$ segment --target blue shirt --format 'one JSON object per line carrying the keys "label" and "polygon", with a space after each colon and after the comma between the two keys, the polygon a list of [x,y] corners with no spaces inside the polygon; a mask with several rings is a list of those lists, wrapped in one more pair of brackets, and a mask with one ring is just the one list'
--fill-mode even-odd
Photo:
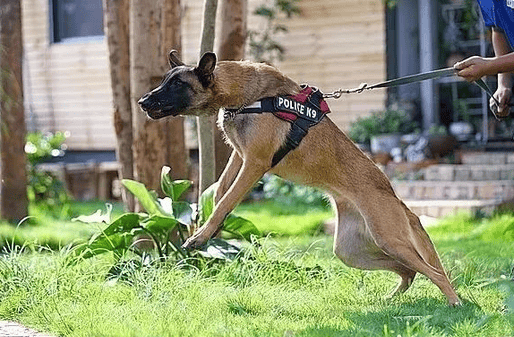
{"label": "blue shirt", "polygon": [[486,26],[500,28],[504,33],[512,49],[514,50],[514,0],[478,0]]}

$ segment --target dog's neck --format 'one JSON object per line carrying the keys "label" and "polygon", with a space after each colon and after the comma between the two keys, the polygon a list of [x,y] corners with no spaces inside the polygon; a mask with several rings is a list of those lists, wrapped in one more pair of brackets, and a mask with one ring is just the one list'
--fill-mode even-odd
{"label": "dog's neck", "polygon": [[216,109],[223,108],[239,108],[250,104],[263,98],[282,95],[292,95],[298,92],[300,88],[298,84],[273,67],[265,64],[260,63],[229,61],[223,61],[218,63],[217,67],[214,73],[215,77],[215,81],[213,89],[215,96],[214,102],[218,106],[212,107]]}

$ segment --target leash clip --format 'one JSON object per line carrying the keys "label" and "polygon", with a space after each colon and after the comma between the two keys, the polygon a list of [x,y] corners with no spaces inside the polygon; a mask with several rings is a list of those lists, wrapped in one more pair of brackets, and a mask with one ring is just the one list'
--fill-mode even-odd
{"label": "leash clip", "polygon": [[246,108],[246,103],[239,108],[237,109],[224,109],[224,119],[233,120],[237,114],[238,114],[243,110]]}
{"label": "leash clip", "polygon": [[323,94],[323,98],[331,98],[338,99],[344,94],[362,93],[365,90],[372,89],[372,87],[368,87],[368,83],[361,83],[357,88],[349,89],[339,89],[331,93],[325,94]]}

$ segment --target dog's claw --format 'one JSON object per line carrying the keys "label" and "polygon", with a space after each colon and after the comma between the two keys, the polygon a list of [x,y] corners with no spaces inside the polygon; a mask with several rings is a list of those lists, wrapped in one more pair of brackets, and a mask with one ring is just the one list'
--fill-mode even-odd
{"label": "dog's claw", "polygon": [[450,301],[449,304],[450,307],[462,307],[463,305],[461,301],[460,300],[456,300],[454,301]]}

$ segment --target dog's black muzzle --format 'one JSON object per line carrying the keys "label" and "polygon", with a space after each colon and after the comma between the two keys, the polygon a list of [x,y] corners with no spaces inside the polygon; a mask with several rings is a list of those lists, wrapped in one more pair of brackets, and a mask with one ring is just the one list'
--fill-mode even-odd
{"label": "dog's black muzzle", "polygon": [[174,111],[175,109],[173,107],[165,105],[160,101],[155,99],[152,93],[147,93],[140,98],[138,102],[143,111],[145,111],[150,118],[154,119],[158,119],[169,116],[175,116],[178,114]]}

